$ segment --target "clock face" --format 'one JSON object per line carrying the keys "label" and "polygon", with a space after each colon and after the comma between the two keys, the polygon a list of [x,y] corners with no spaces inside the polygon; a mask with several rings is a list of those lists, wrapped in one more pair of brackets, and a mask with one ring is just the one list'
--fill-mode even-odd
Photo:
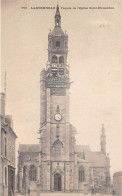
{"label": "clock face", "polygon": [[60,121],[62,117],[60,113],[56,113],[58,114],[55,114],[55,119],[56,121]]}

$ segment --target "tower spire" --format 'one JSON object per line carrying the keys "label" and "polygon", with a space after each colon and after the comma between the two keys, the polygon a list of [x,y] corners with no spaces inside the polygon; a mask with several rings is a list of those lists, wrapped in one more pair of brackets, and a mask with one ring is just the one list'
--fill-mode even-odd
{"label": "tower spire", "polygon": [[106,138],[105,131],[104,124],[102,124],[101,135],[101,143],[100,141],[101,147],[101,152],[104,154],[106,154]]}
{"label": "tower spire", "polygon": [[4,93],[6,96],[6,72],[5,70],[4,81]]}
{"label": "tower spire", "polygon": [[61,17],[59,9],[59,6],[57,2],[56,12],[55,17],[55,27],[61,27]]}

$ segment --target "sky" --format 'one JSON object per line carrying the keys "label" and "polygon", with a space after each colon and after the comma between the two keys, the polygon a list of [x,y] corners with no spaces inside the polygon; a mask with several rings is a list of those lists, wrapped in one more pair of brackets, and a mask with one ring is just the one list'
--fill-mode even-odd
{"label": "sky", "polygon": [[[122,57],[121,53],[122,49],[122,4],[121,0],[101,0],[57,0],[60,8],[62,29],[67,31],[69,38],[68,48],[69,46],[68,62],[70,66],[70,76],[72,83],[70,91],[70,122],[76,127],[77,131],[76,139],[78,144],[85,145],[90,145],[91,150],[96,151],[100,151],[100,138],[102,123],[104,123],[106,135],[107,149],[111,162],[111,174],[118,171],[122,170],[122,154],[121,150],[122,144],[122,85]],[[5,69],[7,74],[6,83],[6,114],[12,115],[13,121],[13,127],[18,137],[17,142],[16,150],[17,152],[19,143],[38,143],[38,133],[40,121],[40,72],[46,65],[48,54],[47,48],[48,46],[48,34],[50,30],[54,28],[54,21],[55,9],[31,9],[31,7],[56,7],[57,1],[53,0],[4,0],[2,3],[1,32],[2,36],[1,43],[1,66],[2,85],[1,89],[3,90],[4,77]],[[111,7],[111,9],[102,9],[97,7]],[[22,7],[28,7],[24,10]]]}

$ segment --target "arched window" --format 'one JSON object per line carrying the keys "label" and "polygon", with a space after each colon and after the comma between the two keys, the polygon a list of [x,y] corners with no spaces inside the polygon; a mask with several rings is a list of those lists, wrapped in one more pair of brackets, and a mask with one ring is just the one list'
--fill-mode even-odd
{"label": "arched window", "polygon": [[5,186],[7,186],[7,168],[5,166]]}
{"label": "arched window", "polygon": [[60,47],[60,41],[56,41],[56,47]]}
{"label": "arched window", "polygon": [[31,165],[30,168],[29,175],[30,181],[36,181],[36,169],[34,165]]}
{"label": "arched window", "polygon": [[62,142],[58,139],[54,142],[53,146],[54,148],[54,155],[56,156],[60,156],[61,154],[61,149],[63,146]]}
{"label": "arched window", "polygon": [[64,63],[64,58],[65,57],[61,56],[59,58],[59,63]]}
{"label": "arched window", "polygon": [[84,182],[85,180],[85,171],[83,166],[80,166],[79,171],[79,182]]}
{"label": "arched window", "polygon": [[53,56],[52,57],[52,63],[57,63],[58,61],[57,56],[55,55]]}

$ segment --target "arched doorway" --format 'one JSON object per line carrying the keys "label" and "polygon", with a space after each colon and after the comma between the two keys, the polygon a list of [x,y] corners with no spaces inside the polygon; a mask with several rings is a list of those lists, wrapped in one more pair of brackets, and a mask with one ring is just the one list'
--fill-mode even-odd
{"label": "arched doorway", "polygon": [[57,172],[54,176],[54,191],[61,191],[62,189],[62,184],[61,175],[58,173]]}

